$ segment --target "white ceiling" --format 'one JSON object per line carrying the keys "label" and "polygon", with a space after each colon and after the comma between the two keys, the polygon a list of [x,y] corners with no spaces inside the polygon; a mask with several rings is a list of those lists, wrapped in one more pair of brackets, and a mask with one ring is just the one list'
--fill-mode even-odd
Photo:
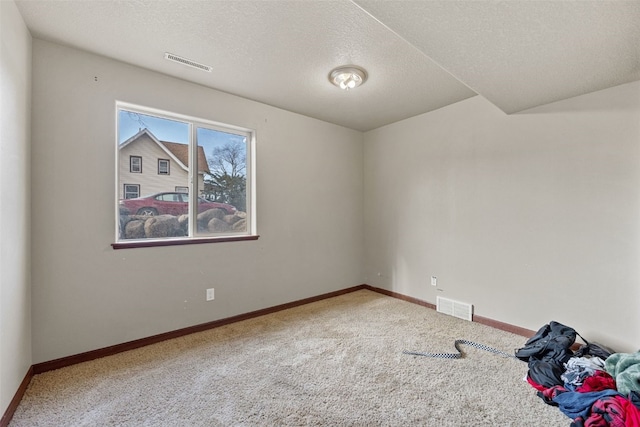
{"label": "white ceiling", "polygon": [[[640,79],[640,0],[582,1],[429,1],[387,0],[323,1],[241,0],[219,1],[172,0],[70,0],[15,0],[34,37],[65,44],[315,118],[364,131],[439,108],[479,94],[505,112],[510,113]],[[346,93],[329,84],[328,74],[335,66],[356,64],[366,69],[370,79],[362,86]],[[165,51],[212,66],[212,74],[164,60]]]}

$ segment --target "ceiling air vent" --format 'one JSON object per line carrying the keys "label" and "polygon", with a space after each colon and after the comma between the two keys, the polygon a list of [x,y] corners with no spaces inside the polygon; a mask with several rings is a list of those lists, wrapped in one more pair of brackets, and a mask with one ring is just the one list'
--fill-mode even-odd
{"label": "ceiling air vent", "polygon": [[194,61],[186,58],[182,57],[169,53],[165,53],[164,57],[168,60],[175,62],[195,68],[208,72],[212,72],[212,67]]}

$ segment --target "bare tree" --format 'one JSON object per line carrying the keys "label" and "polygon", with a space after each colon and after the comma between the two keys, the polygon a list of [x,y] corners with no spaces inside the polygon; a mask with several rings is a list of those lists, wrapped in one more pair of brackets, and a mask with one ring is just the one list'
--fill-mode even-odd
{"label": "bare tree", "polygon": [[217,147],[212,150],[212,154],[208,162],[210,173],[205,179],[203,195],[207,199],[230,204],[235,206],[239,210],[246,211],[246,147],[244,143],[236,143],[230,142],[221,147]]}

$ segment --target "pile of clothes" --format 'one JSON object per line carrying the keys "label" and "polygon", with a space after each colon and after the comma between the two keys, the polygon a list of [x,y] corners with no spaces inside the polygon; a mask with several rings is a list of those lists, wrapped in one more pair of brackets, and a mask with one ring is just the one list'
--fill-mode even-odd
{"label": "pile of clothes", "polygon": [[633,353],[616,353],[602,345],[588,342],[581,337],[585,344],[575,351],[571,350],[578,333],[572,328],[553,321],[543,327],[519,349],[514,353],[517,358],[528,363],[529,370],[526,379],[545,403],[556,406],[565,414],[573,420],[570,427],[640,427],[640,351]]}

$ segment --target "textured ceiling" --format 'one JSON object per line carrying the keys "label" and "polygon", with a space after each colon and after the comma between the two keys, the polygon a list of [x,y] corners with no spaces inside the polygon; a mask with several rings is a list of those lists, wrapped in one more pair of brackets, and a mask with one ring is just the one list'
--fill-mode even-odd
{"label": "textured ceiling", "polygon": [[544,104],[640,79],[640,1],[445,1],[393,1],[355,0],[360,6],[468,86],[507,113],[513,113]]}
{"label": "textured ceiling", "polygon": [[[364,131],[432,110],[480,94],[508,114],[558,100],[640,79],[640,1],[391,1],[279,1],[108,0],[19,0],[15,1],[34,37],[58,42],[319,119]],[[366,69],[370,77],[365,85],[346,93],[330,85],[327,76],[333,67],[354,63]],[[214,67],[210,74],[164,60],[167,51]]]}

